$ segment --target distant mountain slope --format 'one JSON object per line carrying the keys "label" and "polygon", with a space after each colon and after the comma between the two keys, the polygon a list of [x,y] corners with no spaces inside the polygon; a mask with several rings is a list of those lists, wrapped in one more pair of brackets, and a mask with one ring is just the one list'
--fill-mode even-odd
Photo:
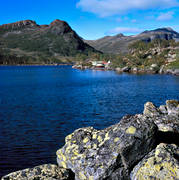
{"label": "distant mountain slope", "polygon": [[103,52],[106,53],[118,54],[123,53],[127,53],[129,49],[128,50],[128,46],[132,43],[136,41],[142,40],[143,41],[150,42],[155,39],[160,39],[169,40],[173,39],[177,41],[179,41],[179,33],[170,28],[160,28],[155,30],[149,31],[144,31],[143,33],[133,36],[124,36],[123,34],[119,34],[115,36],[107,36],[97,40],[86,40],[85,42],[87,43],[98,50]]}
{"label": "distant mountain slope", "polygon": [[78,36],[76,32],[72,30],[70,26],[66,22],[59,20],[55,20],[49,25],[38,25],[35,21],[29,20],[21,21],[15,23],[5,24],[0,26],[0,54],[11,55],[17,57],[24,57],[34,59],[40,61],[46,59],[62,59],[62,57],[73,57],[78,54],[87,54],[93,52],[98,52],[94,48],[87,44]]}

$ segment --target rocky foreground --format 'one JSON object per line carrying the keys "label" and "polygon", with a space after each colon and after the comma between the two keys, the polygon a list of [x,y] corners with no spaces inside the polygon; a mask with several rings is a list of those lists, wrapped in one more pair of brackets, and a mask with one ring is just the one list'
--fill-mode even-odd
{"label": "rocky foreground", "polygon": [[166,105],[162,105],[157,108],[151,102],[145,103],[143,114],[139,114],[132,116],[126,116],[121,119],[119,123],[107,128],[103,130],[97,130],[92,127],[89,127],[78,129],[65,138],[66,143],[62,148],[57,151],[57,165],[47,164],[15,172],[3,177],[2,180],[17,180],[21,179],[26,180],[35,180],[39,179],[46,180],[44,179],[55,180],[59,179],[62,180],[68,179],[70,180],[74,179],[81,180],[129,180],[127,179],[136,180],[149,180],[153,179],[158,180],[158,179],[165,180],[175,180],[179,179],[179,101],[175,100],[167,100]]}

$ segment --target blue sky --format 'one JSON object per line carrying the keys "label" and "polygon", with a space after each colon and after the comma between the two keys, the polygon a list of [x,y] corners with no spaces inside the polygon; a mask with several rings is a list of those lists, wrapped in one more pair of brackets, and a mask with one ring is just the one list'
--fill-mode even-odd
{"label": "blue sky", "polygon": [[85,39],[97,39],[107,35],[114,35],[120,33],[122,33],[126,35],[137,34],[145,30],[149,30],[161,27],[171,27],[175,30],[179,32],[179,0],[0,0],[0,24],[4,24],[28,19],[35,20],[39,24],[48,24],[54,20],[59,19],[67,21],[72,28],[82,37]]}

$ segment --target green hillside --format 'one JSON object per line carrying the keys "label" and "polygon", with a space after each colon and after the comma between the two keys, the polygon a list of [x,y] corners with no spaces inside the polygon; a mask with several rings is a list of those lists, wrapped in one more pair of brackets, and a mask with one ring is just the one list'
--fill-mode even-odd
{"label": "green hillside", "polygon": [[29,64],[36,63],[63,63],[73,62],[76,55],[81,54],[88,56],[90,54],[98,52],[87,44],[83,42],[83,41],[71,28],[66,22],[58,20],[53,21],[50,25],[38,25],[33,21],[28,20],[24,21],[21,21],[14,23],[9,24],[0,26],[0,64],[6,64],[31,63]]}

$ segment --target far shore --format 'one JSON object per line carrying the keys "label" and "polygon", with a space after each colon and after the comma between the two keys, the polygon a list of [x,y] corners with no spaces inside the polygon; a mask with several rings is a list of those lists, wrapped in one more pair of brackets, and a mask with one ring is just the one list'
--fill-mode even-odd
{"label": "far shore", "polygon": [[0,66],[70,66],[68,65],[72,66],[74,64],[0,64]]}
{"label": "far shore", "polygon": [[64,63],[66,64],[0,64],[0,68],[2,66],[72,66],[72,68],[77,69],[84,70],[89,69],[93,70],[108,71],[116,71],[116,73],[120,74],[124,73],[133,74],[160,74],[167,75],[165,74],[179,76],[178,72],[178,68],[177,70],[177,73],[174,72],[170,69],[169,69],[165,72],[155,71],[141,70],[135,71],[129,70],[131,71],[123,71],[122,68],[95,68],[85,67],[77,68],[73,66],[76,66],[72,63],[68,63],[70,64]]}

